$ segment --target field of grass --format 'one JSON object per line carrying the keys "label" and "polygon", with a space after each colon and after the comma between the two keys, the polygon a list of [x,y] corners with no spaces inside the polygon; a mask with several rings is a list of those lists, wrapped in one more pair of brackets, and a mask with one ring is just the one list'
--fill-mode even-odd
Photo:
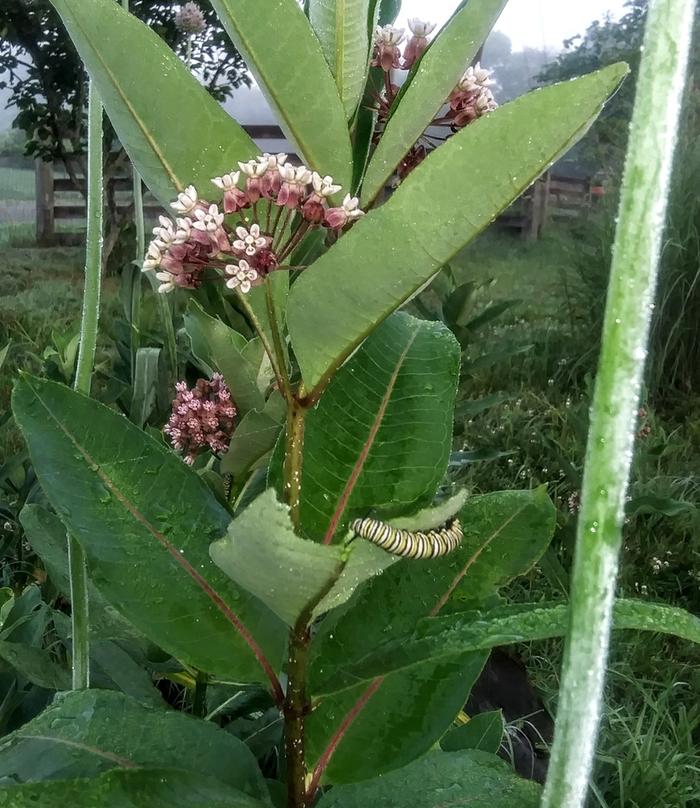
{"label": "field of grass", "polygon": [[0,201],[10,200],[21,201],[30,201],[35,199],[35,175],[33,169],[15,168],[4,166],[0,166]]}
{"label": "field of grass", "polygon": [[[512,599],[549,600],[566,597],[566,570],[571,558],[596,348],[591,329],[602,311],[603,298],[590,295],[570,259],[582,246],[570,232],[553,228],[542,240],[530,244],[496,228],[488,231],[458,257],[452,268],[457,281],[474,283],[477,312],[511,300],[512,304],[480,331],[465,353],[469,362],[460,391],[461,402],[486,400],[462,420],[460,449],[482,451],[490,460],[469,464],[462,478],[471,491],[484,491],[546,484],[558,507],[558,529],[550,554],[508,594]],[[606,706],[589,808],[689,808],[700,803],[700,711],[691,695],[700,690],[700,668],[697,653],[683,643],[650,635],[627,634],[614,637],[606,696]],[[620,594],[677,604],[700,613],[700,419],[692,398],[677,398],[672,409],[646,401],[633,475],[619,587]],[[5,260],[0,283],[0,350],[10,339],[13,345],[0,374],[0,412],[8,407],[11,382],[20,368],[44,373],[47,352],[58,337],[78,333],[83,257],[80,249],[41,250],[31,246],[31,227],[0,228],[0,242]],[[555,709],[562,643],[549,641],[520,648],[534,682],[551,709]],[[116,278],[109,278],[104,295],[103,333],[107,334],[119,308]],[[0,435],[0,455],[17,450],[19,438],[6,424]],[[103,357],[110,350],[107,337],[103,337]]]}

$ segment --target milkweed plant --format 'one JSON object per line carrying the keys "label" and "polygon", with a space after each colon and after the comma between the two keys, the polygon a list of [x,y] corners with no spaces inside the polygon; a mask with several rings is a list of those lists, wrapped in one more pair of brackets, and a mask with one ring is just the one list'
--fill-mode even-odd
{"label": "milkweed plant", "polygon": [[[608,317],[593,423],[596,434],[587,469],[571,603],[508,604],[498,590],[534,566],[552,538],[556,512],[544,488],[469,495],[447,477],[461,348],[447,326],[400,310],[586,131],[628,71],[621,63],[498,106],[496,77],[477,59],[506,0],[462,1],[442,28],[412,18],[408,32],[395,26],[397,1],[212,0],[212,4],[270,104],[297,154],[264,154],[156,34],[113,0],[51,0],[90,73],[93,88],[137,172],[165,209],[140,260],[156,294],[183,311],[179,366],[197,367],[172,390],[172,413],[160,436],[89,397],[89,382],[77,389],[25,375],[17,383],[12,403],[50,510],[35,506],[27,523],[63,525],[88,571],[83,600],[73,602],[73,664],[85,672],[104,637],[136,644],[149,670],[182,688],[184,711],[151,706],[115,690],[95,689],[86,675],[0,744],[0,805],[128,805],[336,807],[470,805],[537,806],[543,797],[540,785],[520,778],[496,755],[503,730],[479,745],[452,729],[493,646],[568,634],[568,660],[549,782],[543,795],[549,806],[581,806],[590,769],[608,630],[612,627],[666,632],[698,641],[698,621],[679,609],[612,599],[616,555],[638,387],[651,294],[685,54],[690,1],[659,0],[653,8],[639,93],[645,116],[632,140],[610,305],[622,307]],[[178,15],[178,25],[193,37],[204,19],[190,2]],[[100,295],[87,285],[86,306],[96,322]],[[608,406],[623,384],[628,391],[616,416]],[[608,562],[598,565],[598,542],[605,545]],[[592,568],[609,576],[594,582]]]}

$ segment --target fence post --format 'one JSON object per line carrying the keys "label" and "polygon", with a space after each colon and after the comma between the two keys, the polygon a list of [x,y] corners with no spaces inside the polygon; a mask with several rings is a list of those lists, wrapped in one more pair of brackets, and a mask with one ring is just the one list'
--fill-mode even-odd
{"label": "fence post", "polygon": [[55,242],[54,198],[54,186],[53,163],[38,158],[35,162],[36,214],[36,241],[41,246],[49,246]]}

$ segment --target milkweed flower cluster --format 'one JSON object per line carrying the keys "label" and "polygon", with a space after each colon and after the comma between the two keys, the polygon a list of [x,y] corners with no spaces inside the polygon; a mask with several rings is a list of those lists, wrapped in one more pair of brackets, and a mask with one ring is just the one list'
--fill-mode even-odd
{"label": "milkweed flower cluster", "polygon": [[[478,64],[468,66],[457,85],[452,91],[417,143],[410,149],[398,169],[399,178],[403,179],[414,168],[435,148],[451,134],[496,109],[498,105],[490,88],[495,84],[490,71]],[[435,28],[435,24],[412,18],[408,20],[410,34],[406,35],[405,30],[388,25],[376,28],[371,65],[384,71],[384,86],[375,90],[375,107],[377,114],[377,126],[375,134],[375,144],[380,140],[398,94],[399,86],[393,81],[393,70],[410,70],[421,57],[430,43],[429,38]],[[437,127],[450,129],[448,136],[443,137],[433,131]]]}
{"label": "milkweed flower cluster", "polygon": [[192,465],[198,454],[207,450],[219,455],[227,450],[234,427],[234,421],[237,411],[231,399],[231,394],[221,375],[215,372],[211,380],[199,379],[194,388],[189,389],[185,381],[176,384],[177,395],[172,404],[172,412],[164,430],[174,448],[183,453],[185,462]]}
{"label": "milkweed flower cluster", "polygon": [[206,26],[205,18],[203,13],[197,4],[193,2],[187,2],[175,13],[175,25],[179,31],[185,34],[194,35],[201,33],[205,30]]}
{"label": "milkweed flower cluster", "polygon": [[287,154],[266,154],[238,164],[238,170],[211,179],[222,198],[218,204],[203,198],[194,186],[186,187],[171,204],[176,219],[161,217],[148,247],[143,266],[144,271],[155,270],[160,292],[166,293],[176,288],[195,289],[200,287],[210,269],[212,277],[223,277],[228,287],[244,294],[263,281],[270,272],[280,268],[310,230],[322,226],[338,235],[363,215],[358,198],[346,194],[340,205],[333,205],[330,199],[343,190],[330,176],[322,176],[303,165],[293,165],[287,162]]}

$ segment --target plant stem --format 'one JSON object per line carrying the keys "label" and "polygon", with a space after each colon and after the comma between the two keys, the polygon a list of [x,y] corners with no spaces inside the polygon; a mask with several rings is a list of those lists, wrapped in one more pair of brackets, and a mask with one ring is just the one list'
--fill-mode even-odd
{"label": "plant stem", "polygon": [[286,448],[284,468],[284,491],[286,500],[289,505],[291,521],[295,528],[299,528],[300,520],[300,498],[304,435],[306,408],[300,404],[297,399],[293,399],[288,403],[286,438]]}
{"label": "plant stem", "polygon": [[277,318],[272,286],[270,282],[266,280],[265,285],[266,303],[268,318],[270,322],[270,326],[279,373],[281,377],[282,387],[282,391],[287,402],[291,402],[293,396],[286,363],[284,348]]}
{"label": "plant stem", "polygon": [[542,801],[542,808],[580,808],[585,800],[599,720],[626,492],[632,456],[636,416],[650,321],[682,91],[692,27],[693,0],[652,0],[649,9],[625,171],[623,180],[599,364],[592,407],[571,588],[571,607],[552,757]]}
{"label": "plant stem", "polygon": [[164,332],[164,346],[171,385],[171,388],[178,379],[178,368],[177,343],[171,306],[166,294],[158,294],[157,289],[158,282],[155,278],[155,270],[148,273],[152,278],[158,301],[160,319]]}
{"label": "plant stem", "polygon": [[284,708],[286,763],[287,767],[288,799],[288,808],[304,808],[306,804],[306,773],[304,733],[305,717],[309,710],[309,702],[306,687],[306,671],[310,636],[307,626],[298,624],[290,633],[288,663],[287,669],[288,685]]}
{"label": "plant stem", "polygon": [[192,708],[193,715],[203,719],[206,713],[206,695],[208,680],[207,674],[199,670],[196,677]]}
{"label": "plant stem", "polygon": [[89,90],[88,113],[87,215],[85,277],[81,322],[80,341],[74,386],[77,391],[89,396],[96,349],[100,303],[102,266],[103,218],[103,184],[102,105],[92,82]]}
{"label": "plant stem", "polygon": [[237,291],[237,295],[240,303],[262,343],[263,347],[269,358],[276,381],[281,390],[285,389],[284,377],[278,364],[277,356],[275,350],[263,328],[261,323],[252,307],[248,301],[245,294]]}
{"label": "plant stem", "polygon": [[[81,323],[80,342],[74,387],[79,392],[89,396],[96,349],[100,304],[102,267],[103,223],[103,164],[102,105],[92,80],[89,88],[88,114],[87,219],[85,277]],[[74,690],[89,688],[89,617],[86,562],[82,548],[75,538],[69,534],[67,538],[69,562],[72,632],[72,686]]]}
{"label": "plant stem", "polygon": [[[136,355],[140,346],[141,324],[141,300],[142,296],[141,277],[139,273],[131,291],[130,323],[131,327],[131,373],[132,383],[135,377],[136,361]],[[135,246],[137,263],[142,261],[145,253],[145,222],[144,217],[142,183],[141,178],[134,167],[132,173],[132,179],[134,210],[134,221],[136,233]],[[129,11],[130,0],[120,0],[124,10]]]}

